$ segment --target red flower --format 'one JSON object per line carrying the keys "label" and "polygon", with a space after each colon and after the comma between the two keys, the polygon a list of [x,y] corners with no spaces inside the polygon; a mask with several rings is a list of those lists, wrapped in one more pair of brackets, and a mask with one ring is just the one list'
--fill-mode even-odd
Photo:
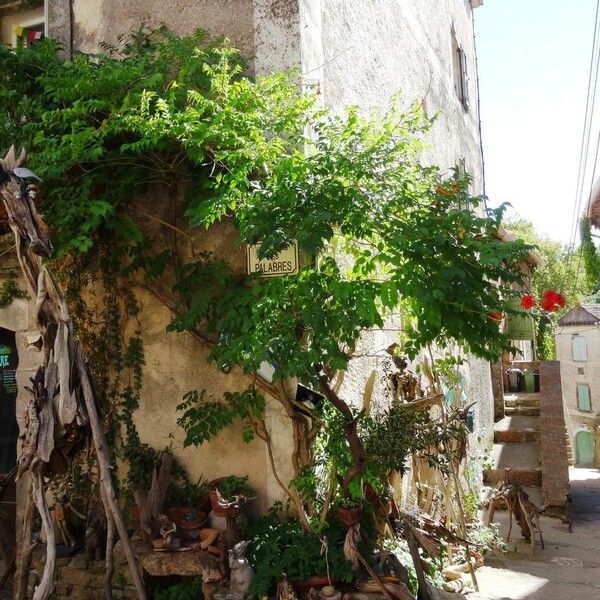
{"label": "red flower", "polygon": [[526,294],[522,296],[521,301],[521,306],[522,308],[527,310],[532,308],[536,305],[536,301],[535,300],[531,294]]}
{"label": "red flower", "polygon": [[554,312],[560,308],[565,307],[565,301],[561,294],[552,290],[545,290],[542,298],[541,306],[545,311],[550,312]]}
{"label": "red flower", "polygon": [[491,312],[487,314],[489,318],[495,321],[502,321],[504,317],[504,314],[501,312]]}

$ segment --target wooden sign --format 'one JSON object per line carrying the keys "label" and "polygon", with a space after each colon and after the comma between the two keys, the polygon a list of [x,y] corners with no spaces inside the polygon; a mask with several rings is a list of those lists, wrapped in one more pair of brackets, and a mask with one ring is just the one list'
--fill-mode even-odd
{"label": "wooden sign", "polygon": [[296,274],[299,272],[298,245],[295,241],[274,257],[269,259],[259,259],[258,254],[261,244],[249,245],[247,253],[248,269],[248,273],[259,273],[264,277],[273,277]]}

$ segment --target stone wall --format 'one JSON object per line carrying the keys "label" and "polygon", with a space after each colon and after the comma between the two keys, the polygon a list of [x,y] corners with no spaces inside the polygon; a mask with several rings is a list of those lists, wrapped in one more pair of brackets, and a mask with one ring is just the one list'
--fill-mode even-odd
{"label": "stone wall", "polygon": [[568,463],[562,393],[560,363],[556,361],[545,361],[540,363],[540,429],[541,439],[540,446],[542,477],[542,486],[543,502],[549,504],[549,514],[566,515],[567,499],[570,490],[569,481],[569,467]]}
{"label": "stone wall", "polygon": [[[88,561],[84,554],[78,554],[73,557],[62,557],[56,559],[56,587],[52,597],[58,600],[106,600],[106,595],[104,590],[106,565],[104,560],[94,561]],[[138,598],[131,572],[121,549],[121,545],[118,541],[114,551],[115,567],[113,578],[112,599],[134,600]],[[30,572],[27,597],[32,598],[35,587],[39,584],[43,571],[45,560],[45,553],[44,549],[38,549],[34,554],[32,561],[32,567]]]}

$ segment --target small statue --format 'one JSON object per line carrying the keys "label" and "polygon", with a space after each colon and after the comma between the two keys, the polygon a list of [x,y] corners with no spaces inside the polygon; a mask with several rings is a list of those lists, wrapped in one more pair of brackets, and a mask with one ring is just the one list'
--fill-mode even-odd
{"label": "small statue", "polygon": [[79,513],[71,506],[70,502],[68,502],[66,494],[62,493],[57,496],[56,500],[57,502],[52,511],[52,520],[57,534],[57,538],[61,540],[63,544],[73,547],[76,545],[76,541],[69,529],[68,524],[68,516],[69,512],[72,512],[81,519],[85,521],[85,516]]}
{"label": "small statue", "polygon": [[87,561],[97,560],[95,561],[101,560],[102,556],[102,551],[100,541],[100,534],[99,536],[100,526],[98,520],[94,519],[90,523],[85,532],[85,551]]}
{"label": "small statue", "polygon": [[152,540],[155,550],[174,550],[180,547],[180,542],[176,535],[177,527],[165,514],[159,515],[160,531],[159,530],[161,538]]}
{"label": "small statue", "polygon": [[337,591],[333,586],[329,585],[323,587],[319,593],[319,600],[341,600],[342,595],[340,591]]}
{"label": "small statue", "polygon": [[299,600],[294,589],[290,584],[285,573],[283,573],[282,577],[278,583],[277,587],[276,600]]}
{"label": "small statue", "polygon": [[218,592],[213,596],[217,600],[244,600],[249,597],[248,590],[252,579],[254,575],[254,571],[250,565],[248,560],[244,555],[251,541],[243,541],[238,543],[228,551],[228,562],[230,571],[229,588],[228,592]]}

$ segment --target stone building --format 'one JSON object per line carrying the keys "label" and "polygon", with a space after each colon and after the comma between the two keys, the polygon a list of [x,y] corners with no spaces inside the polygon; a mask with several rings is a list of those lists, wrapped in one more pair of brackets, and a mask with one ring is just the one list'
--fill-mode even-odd
{"label": "stone building", "polygon": [[556,339],[557,357],[560,362],[565,419],[570,443],[574,453],[575,464],[593,464],[600,467],[600,430],[598,420],[600,408],[600,304],[583,304],[573,308],[559,319],[556,329]]}
{"label": "stone building", "polygon": [[[225,35],[251,59],[251,69],[257,74],[299,67],[306,81],[318,85],[323,103],[337,111],[354,103],[366,112],[374,106],[386,106],[391,96],[400,91],[408,103],[418,99],[429,114],[440,113],[429,135],[424,160],[448,170],[458,168],[472,175],[472,193],[483,193],[483,168],[479,122],[477,68],[472,11],[483,3],[479,0],[148,0],[140,2],[117,0],[48,0],[23,10],[20,2],[0,2],[0,41],[5,44],[34,43],[37,30],[59,40],[67,56],[78,51],[97,52],[101,42],[118,43],[119,37],[141,26],[155,27],[164,24],[177,34],[187,34],[200,27],[217,36]],[[198,449],[181,448],[182,432],[176,427],[176,407],[187,390],[205,388],[217,397],[224,391],[242,389],[248,383],[239,373],[221,373],[205,362],[209,351],[189,334],[164,333],[171,314],[152,295],[140,288],[141,324],[146,360],[143,387],[143,404],[135,415],[141,439],[159,449],[168,445],[173,432],[175,453],[194,481],[201,475],[208,479],[230,473],[250,475],[251,484],[260,492],[257,510],[264,509],[281,495],[269,468],[266,450],[260,441],[244,446],[239,431],[230,431]],[[494,417],[490,364],[469,356],[465,373],[465,392],[469,401],[476,401],[475,432],[484,440],[491,435]],[[28,301],[20,300],[0,313],[2,331],[15,332],[19,363],[16,376],[21,390],[37,361],[34,344],[28,342],[31,326]],[[389,356],[384,352],[357,362],[344,378],[343,393],[359,404],[382,397],[385,386],[380,373]],[[285,482],[289,478],[290,424],[273,401],[267,407],[280,474]],[[201,240],[201,245],[217,253],[229,251],[225,225]],[[375,331],[365,336],[364,345],[378,350],[396,341],[396,335]],[[166,209],[152,199],[140,199],[142,206],[159,218]],[[140,217],[139,224],[166,236],[155,223]],[[235,264],[245,264],[244,250],[229,256]],[[22,414],[21,395],[17,400],[17,415]]]}

